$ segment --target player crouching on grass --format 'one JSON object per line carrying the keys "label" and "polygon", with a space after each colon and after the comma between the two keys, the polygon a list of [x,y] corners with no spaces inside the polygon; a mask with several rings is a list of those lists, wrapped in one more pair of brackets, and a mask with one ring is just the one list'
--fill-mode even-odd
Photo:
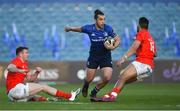
{"label": "player crouching on grass", "polygon": [[[75,91],[70,92],[72,93],[67,93],[56,89],[47,85],[42,85],[37,83],[33,83],[34,80],[37,80],[37,78],[39,74],[42,70],[40,67],[37,67],[35,72],[32,74],[29,73],[28,64],[28,48],[26,47],[18,47],[16,50],[16,58],[14,58],[8,66],[7,68],[8,72],[6,82],[7,94],[10,101],[28,101],[35,97],[36,94],[40,92],[44,92],[52,96],[60,98],[64,98],[70,101],[74,101],[76,97],[80,92],[80,88]],[[45,101],[48,99],[46,98],[42,98],[40,99],[34,99],[37,100],[41,101]],[[26,83],[24,82],[25,77],[31,82]]]}
{"label": "player crouching on grass", "polygon": [[117,61],[117,66],[121,66],[121,64],[125,62],[128,58],[134,54],[136,54],[136,59],[125,68],[120,75],[114,87],[111,92],[105,95],[104,96],[104,97],[100,100],[110,102],[115,100],[117,96],[121,91],[123,88],[125,84],[135,82],[136,80],[140,80],[151,75],[154,68],[154,57],[156,57],[156,45],[154,40],[150,34],[148,30],[148,26],[149,22],[147,18],[143,17],[142,16],[139,20],[138,31],[137,32],[136,38],[134,42],[130,48],[124,55],[121,59]]}

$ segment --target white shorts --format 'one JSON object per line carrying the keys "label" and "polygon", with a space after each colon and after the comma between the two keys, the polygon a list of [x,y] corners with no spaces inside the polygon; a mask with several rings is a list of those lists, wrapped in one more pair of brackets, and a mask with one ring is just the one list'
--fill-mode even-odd
{"label": "white shorts", "polygon": [[26,101],[30,99],[29,94],[29,88],[28,83],[25,85],[21,83],[18,84],[13,88],[9,91],[8,96],[9,100],[12,101]]}
{"label": "white shorts", "polygon": [[138,81],[142,81],[144,77],[145,78],[151,76],[153,71],[151,67],[149,67],[151,66],[137,61],[133,61],[132,63],[134,66],[137,72],[137,79]]}

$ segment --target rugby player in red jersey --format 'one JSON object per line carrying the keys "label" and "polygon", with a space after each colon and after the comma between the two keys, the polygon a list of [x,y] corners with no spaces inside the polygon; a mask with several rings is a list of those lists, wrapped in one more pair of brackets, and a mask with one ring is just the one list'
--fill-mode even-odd
{"label": "rugby player in red jersey", "polygon": [[[8,66],[7,68],[8,72],[6,81],[6,85],[8,98],[12,101],[27,101],[32,99],[36,94],[40,92],[44,92],[55,97],[59,97],[64,98],[70,101],[74,101],[76,97],[80,92],[80,89],[77,89],[76,91],[69,93],[64,92],[56,89],[47,85],[37,84],[39,83],[33,83],[34,80],[37,80],[38,75],[39,75],[42,70],[40,67],[37,67],[35,72],[32,74],[30,74],[28,66],[28,48],[26,47],[18,47],[16,50],[16,58],[14,58]],[[26,77],[29,82],[25,83],[25,79]],[[42,99],[45,100],[46,100],[46,98]]]}
{"label": "rugby player in red jersey", "polygon": [[134,54],[136,54],[136,59],[131,63],[122,71],[121,72],[117,82],[111,92],[103,96],[102,101],[115,101],[115,100],[117,96],[121,91],[125,85],[125,84],[134,82],[138,80],[140,80],[151,75],[153,71],[154,67],[154,57],[156,57],[156,45],[154,40],[148,30],[149,21],[147,18],[143,17],[141,17],[140,19],[139,17],[139,22],[137,34],[134,42],[127,52],[117,61],[117,66],[121,66],[121,64],[125,62],[128,58]]}

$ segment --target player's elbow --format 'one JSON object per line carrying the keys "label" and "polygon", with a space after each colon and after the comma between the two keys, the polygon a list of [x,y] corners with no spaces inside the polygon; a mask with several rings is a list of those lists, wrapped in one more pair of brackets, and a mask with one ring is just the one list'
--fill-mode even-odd
{"label": "player's elbow", "polygon": [[8,71],[13,72],[15,67],[13,64],[9,64],[7,68]]}
{"label": "player's elbow", "polygon": [[136,53],[137,49],[135,48],[133,48],[132,51],[133,54]]}
{"label": "player's elbow", "polygon": [[131,48],[131,51],[133,54],[136,53],[137,50],[139,46],[139,44],[133,44]]}

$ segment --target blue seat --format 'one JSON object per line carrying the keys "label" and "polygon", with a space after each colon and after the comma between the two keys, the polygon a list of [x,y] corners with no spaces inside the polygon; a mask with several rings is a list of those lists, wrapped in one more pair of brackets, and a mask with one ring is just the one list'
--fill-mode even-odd
{"label": "blue seat", "polygon": [[[56,60],[53,56],[52,49],[46,49],[43,44],[44,44],[44,30],[47,29],[49,30],[49,36],[52,37],[52,25],[56,24],[58,32],[60,44],[61,42],[61,34],[64,33],[66,41],[66,47],[63,49],[59,48],[60,57],[57,59],[62,61],[69,60],[75,61],[78,60],[86,60],[88,56],[89,52],[88,53],[89,48],[84,48],[82,43],[83,37],[82,39],[83,34],[70,32],[65,34],[64,29],[65,25],[78,26],[82,26],[86,24],[94,23],[93,15],[95,9],[99,9],[103,10],[106,16],[106,23],[111,25],[117,34],[123,37],[124,28],[128,26],[129,30],[133,27],[132,22],[133,20],[138,21],[139,17],[144,16],[150,20],[150,24],[149,28],[151,33],[156,41],[159,52],[158,54],[159,58],[166,58],[176,57],[173,49],[175,45],[173,42],[170,46],[170,48],[166,48],[164,45],[164,27],[169,27],[169,34],[173,33],[172,32],[172,22],[175,21],[178,38],[180,38],[180,20],[180,13],[177,13],[180,11],[179,4],[175,3],[167,3],[169,4],[162,3],[158,3],[154,4],[150,3],[141,3],[141,4],[133,2],[131,3],[125,3],[119,2],[115,4],[111,3],[53,3],[50,5],[46,3],[38,4],[21,4],[17,3],[13,4],[0,4],[0,26],[2,27],[0,30],[0,35],[3,35],[3,29],[5,26],[11,37],[12,35],[12,23],[15,22],[17,26],[17,28],[19,35],[25,35],[26,43],[29,48],[30,46],[30,60]],[[11,58],[8,47],[0,45],[0,57],[2,61],[7,61]],[[112,56],[113,60],[117,60],[128,49],[121,46],[112,52]],[[1,36],[0,40],[0,44],[3,44]],[[130,42],[133,43],[132,39]],[[162,50],[167,50],[165,52]]]}

